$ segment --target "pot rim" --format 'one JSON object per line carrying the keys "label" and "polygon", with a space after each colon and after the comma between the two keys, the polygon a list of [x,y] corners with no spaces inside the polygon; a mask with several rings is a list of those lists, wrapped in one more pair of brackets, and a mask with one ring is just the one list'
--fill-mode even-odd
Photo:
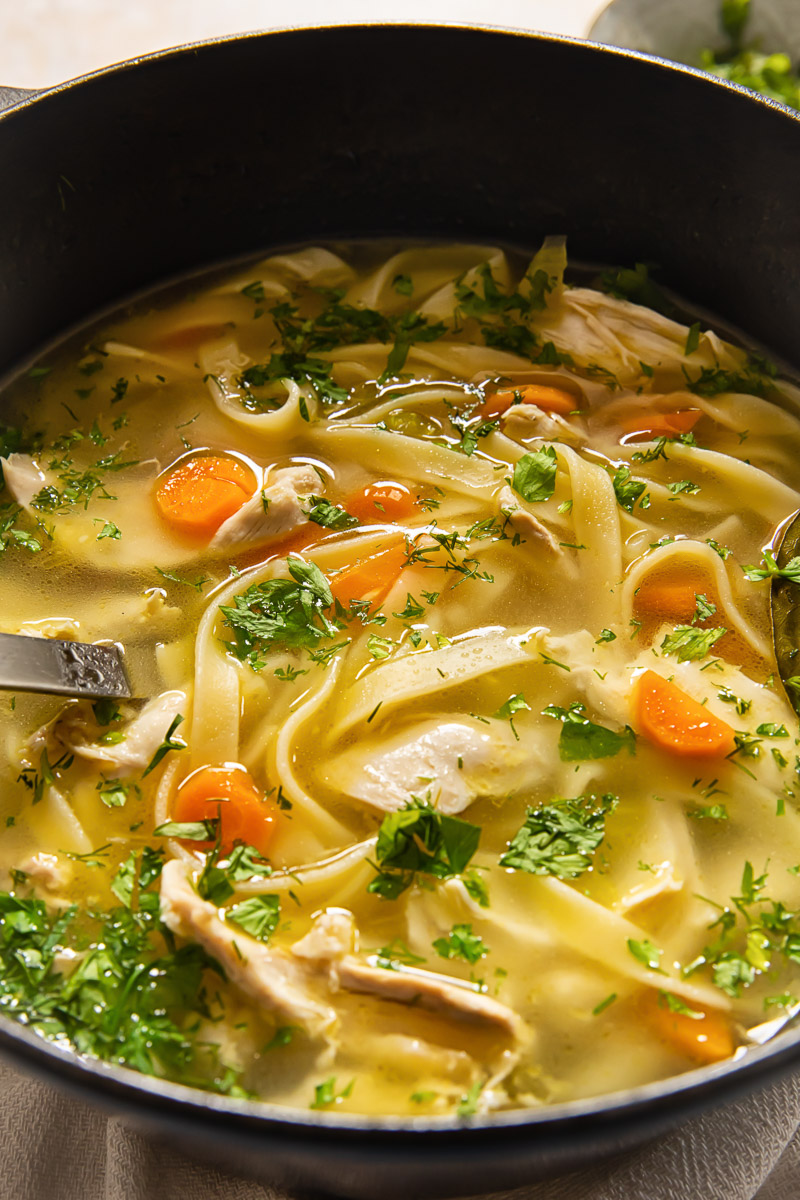
{"label": "pot rim", "polygon": [[[695,67],[655,54],[592,40],[590,29],[585,37],[576,37],[514,26],[497,25],[490,23],[386,20],[382,21],[324,22],[308,25],[288,25],[277,28],[257,29],[179,44],[119,61],[41,89],[18,88],[10,84],[6,89],[10,93],[17,93],[22,97],[4,110],[0,101],[0,120],[11,113],[21,111],[38,102],[56,97],[75,86],[122,74],[142,65],[184,56],[194,56],[213,47],[280,36],[352,30],[360,33],[388,28],[462,32],[526,38],[534,41],[564,45],[574,45],[599,54],[657,64],[673,72],[704,80],[708,84],[736,93],[793,121],[800,121],[800,113],[769,97]],[[598,18],[614,1],[609,0]]]}

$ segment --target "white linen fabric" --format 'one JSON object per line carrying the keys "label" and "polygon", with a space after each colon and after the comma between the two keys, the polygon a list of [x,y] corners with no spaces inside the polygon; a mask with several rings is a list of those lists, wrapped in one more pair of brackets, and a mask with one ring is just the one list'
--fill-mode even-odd
{"label": "white linen fabric", "polygon": [[[0,1064],[0,1200],[295,1200],[291,1195],[243,1177],[221,1172],[129,1129],[121,1119],[109,1118],[70,1097]],[[561,1178],[493,1195],[483,1200],[797,1200],[800,1195],[800,1075],[795,1075],[716,1111],[703,1114],[681,1128],[630,1153]]]}

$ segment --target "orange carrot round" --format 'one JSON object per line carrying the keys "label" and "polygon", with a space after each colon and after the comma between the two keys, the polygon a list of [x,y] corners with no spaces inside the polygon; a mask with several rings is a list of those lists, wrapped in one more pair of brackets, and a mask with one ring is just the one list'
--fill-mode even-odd
{"label": "orange carrot round", "polygon": [[725,1013],[698,1005],[693,1002],[687,1004],[690,1013],[674,1011],[665,995],[656,993],[648,988],[648,995],[643,998],[642,1009],[657,1034],[677,1051],[703,1065],[730,1058],[736,1049],[729,1019]]}
{"label": "orange carrot round", "polygon": [[531,384],[512,390],[505,389],[490,394],[479,410],[479,415],[484,419],[489,419],[503,415],[514,405],[518,395],[520,403],[534,405],[547,412],[568,415],[579,408],[579,402],[575,395],[564,389],[549,385]]}
{"label": "orange carrot round", "polygon": [[380,604],[400,575],[407,561],[407,555],[404,542],[399,542],[384,550],[347,568],[328,581],[334,598],[346,608],[354,601],[366,601],[373,605]]}
{"label": "orange carrot round", "polygon": [[652,670],[647,670],[637,681],[634,694],[634,724],[643,735],[660,747],[678,756],[705,758],[724,757],[735,749],[734,732],[731,727],[678,687]]}
{"label": "orange carrot round", "polygon": [[694,616],[696,608],[696,596],[698,592],[708,593],[709,589],[700,586],[696,587],[690,583],[655,583],[642,585],[634,598],[634,606],[637,613],[644,612],[665,620],[688,621]]}
{"label": "orange carrot round", "polygon": [[158,488],[155,499],[158,510],[165,521],[178,531],[196,540],[209,540],[221,525],[243,505],[255,491],[256,482],[252,474],[237,458],[205,456],[189,460],[168,473]]}
{"label": "orange carrot round", "polygon": [[689,409],[669,412],[654,412],[637,414],[623,419],[621,423],[623,429],[627,434],[649,439],[663,436],[670,437],[690,432],[702,415],[702,410]]}
{"label": "orange carrot round", "polygon": [[402,484],[392,481],[379,481],[368,485],[348,498],[344,504],[345,509],[363,523],[380,523],[406,519],[411,515],[416,507],[416,499],[410,490]]}
{"label": "orange carrot round", "polygon": [[[173,807],[172,820],[179,822],[195,822],[220,818],[221,845],[223,852],[230,852],[236,841],[242,841],[254,846],[262,855],[266,855],[275,832],[278,809],[256,785],[249,773],[243,767],[233,764],[221,766],[205,766],[195,771],[185,779],[178,789]],[[209,849],[213,842],[184,842],[188,848]]]}

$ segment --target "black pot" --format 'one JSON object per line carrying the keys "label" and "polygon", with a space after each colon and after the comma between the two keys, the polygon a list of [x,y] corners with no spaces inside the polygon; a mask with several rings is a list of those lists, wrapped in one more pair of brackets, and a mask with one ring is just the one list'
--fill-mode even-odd
{"label": "black pot", "polygon": [[[189,270],[271,246],[338,238],[392,235],[485,240],[532,246],[546,233],[566,232],[572,257],[590,261],[660,263],[661,280],[792,361],[800,322],[800,225],[797,202],[800,120],[781,107],[683,67],[586,43],[473,28],[384,26],[302,30],[219,41],[122,65],[42,94],[2,93],[13,105],[0,119],[0,372],[10,370],[58,333],[121,298]],[[15,1062],[201,1155],[276,1182],[358,1196],[461,1195],[524,1183],[621,1151],[684,1120],[693,1112],[760,1086],[800,1062],[800,1034],[791,1033],[741,1059],[607,1098],[469,1120],[370,1120],[292,1111],[211,1096],[77,1059],[1,1018],[0,1049]]]}

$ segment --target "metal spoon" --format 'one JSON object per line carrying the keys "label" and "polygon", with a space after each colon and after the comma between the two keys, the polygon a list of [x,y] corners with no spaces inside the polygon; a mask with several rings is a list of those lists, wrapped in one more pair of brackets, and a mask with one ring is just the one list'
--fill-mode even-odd
{"label": "metal spoon", "polygon": [[0,633],[0,689],[45,693],[92,699],[108,698],[125,699],[132,695],[122,659],[122,648],[115,645],[101,645]]}
{"label": "metal spoon", "polygon": [[[774,648],[780,677],[792,705],[800,717],[800,586],[791,579],[774,577],[771,586],[771,618]],[[800,511],[786,524],[775,555],[779,567],[784,568],[790,560],[800,555]]]}

